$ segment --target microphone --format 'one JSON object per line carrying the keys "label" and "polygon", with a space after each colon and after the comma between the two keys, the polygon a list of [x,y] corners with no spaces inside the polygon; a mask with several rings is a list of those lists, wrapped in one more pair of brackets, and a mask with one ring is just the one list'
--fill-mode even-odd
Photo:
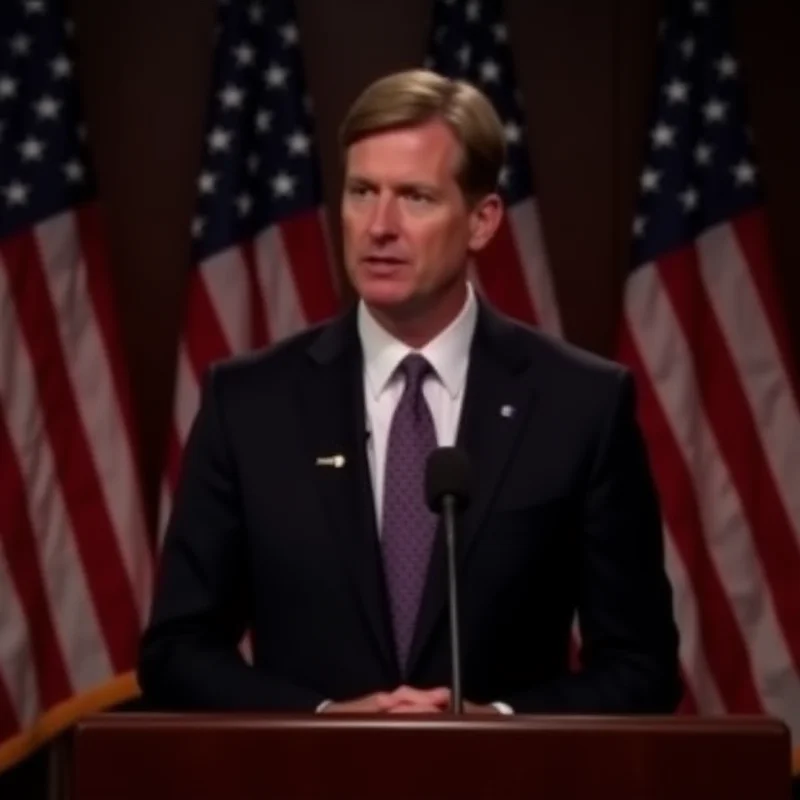
{"label": "microphone", "polygon": [[466,454],[456,447],[439,447],[431,453],[426,462],[425,481],[426,502],[430,510],[442,516],[445,531],[447,554],[449,611],[452,676],[451,712],[458,714],[463,713],[458,595],[458,586],[456,570],[456,530],[457,516],[467,507],[470,497],[469,463]]}

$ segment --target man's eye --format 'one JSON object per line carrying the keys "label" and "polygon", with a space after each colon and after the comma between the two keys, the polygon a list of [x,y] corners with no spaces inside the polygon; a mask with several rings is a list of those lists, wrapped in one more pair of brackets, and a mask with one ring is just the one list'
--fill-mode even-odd
{"label": "man's eye", "polygon": [[368,187],[364,186],[351,186],[348,188],[348,192],[351,196],[358,197],[363,197],[367,195],[370,191]]}
{"label": "man's eye", "polygon": [[432,201],[429,195],[419,192],[412,191],[407,193],[406,194],[406,198],[415,204],[426,204]]}

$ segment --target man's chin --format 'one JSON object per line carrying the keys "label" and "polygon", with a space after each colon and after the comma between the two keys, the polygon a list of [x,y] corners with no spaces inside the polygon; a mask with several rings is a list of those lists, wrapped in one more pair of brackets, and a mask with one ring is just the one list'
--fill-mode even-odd
{"label": "man's chin", "polygon": [[399,312],[413,303],[413,292],[407,287],[396,285],[387,284],[377,285],[373,284],[361,287],[359,293],[362,300],[370,307],[388,313],[395,311]]}

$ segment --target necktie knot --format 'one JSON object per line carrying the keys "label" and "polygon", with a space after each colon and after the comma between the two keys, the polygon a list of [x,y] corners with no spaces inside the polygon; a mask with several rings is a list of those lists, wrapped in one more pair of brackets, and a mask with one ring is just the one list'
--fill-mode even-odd
{"label": "necktie knot", "polygon": [[418,353],[410,353],[400,362],[399,369],[405,376],[406,384],[406,392],[416,395],[421,390],[422,383],[426,376],[432,373],[433,369],[430,363],[425,357]]}

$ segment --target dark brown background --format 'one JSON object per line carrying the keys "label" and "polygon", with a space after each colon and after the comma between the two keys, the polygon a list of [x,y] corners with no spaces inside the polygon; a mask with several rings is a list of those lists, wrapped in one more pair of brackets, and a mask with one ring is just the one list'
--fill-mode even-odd
{"label": "dark brown background", "polygon": [[[214,0],[70,0],[79,30],[79,73],[111,245],[115,283],[134,392],[149,513],[154,516],[171,399],[175,350],[188,265],[189,229],[209,85]],[[604,355],[611,353],[622,279],[628,258],[630,221],[645,140],[660,0],[506,0],[511,37],[528,118],[529,140],[545,234],[567,337]],[[735,0],[737,48],[747,86],[753,125],[767,196],[772,241],[796,356],[800,352],[800,238],[796,234],[800,177],[800,60],[796,55],[800,34],[800,4],[795,0]],[[335,130],[346,107],[368,81],[386,72],[420,64],[425,51],[432,0],[296,0],[308,82],[315,106],[328,202],[335,220],[339,180]],[[0,777],[0,796],[14,797],[11,779]]]}

